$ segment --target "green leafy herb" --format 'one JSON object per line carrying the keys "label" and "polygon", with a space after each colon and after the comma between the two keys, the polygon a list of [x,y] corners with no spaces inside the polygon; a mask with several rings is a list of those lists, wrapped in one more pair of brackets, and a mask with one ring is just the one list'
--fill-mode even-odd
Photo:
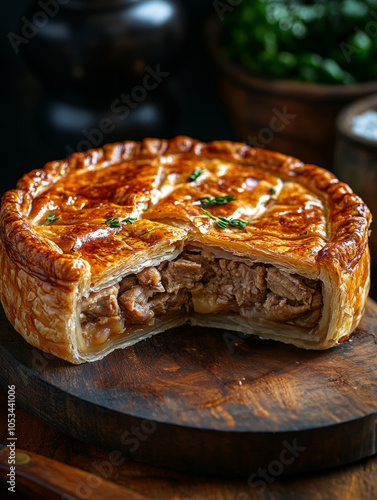
{"label": "green leafy herb", "polygon": [[210,218],[216,221],[217,219],[218,218],[214,216],[209,212],[207,211],[202,208],[202,210],[204,214],[205,215]]}
{"label": "green leafy herb", "polygon": [[119,228],[121,227],[121,223],[129,223],[131,224],[138,219],[134,218],[129,217],[121,220],[118,218],[112,217],[108,219],[102,224],[104,224],[112,228]]}
{"label": "green leafy herb", "polygon": [[47,223],[48,225],[52,225],[53,224],[62,218],[60,217],[55,217],[55,211],[54,211],[47,215],[47,216],[45,220],[42,224],[43,225]]}
{"label": "green leafy herb", "polygon": [[102,224],[104,224],[112,228],[117,228],[121,227],[119,219],[114,217],[112,217],[108,219]]}
{"label": "green leafy herb", "polygon": [[[222,30],[222,37],[225,53],[232,60],[243,66],[252,76],[315,82],[319,84],[351,84],[360,81],[368,81],[377,79],[375,63],[377,52],[376,31],[368,29],[371,16],[375,16],[376,0],[296,0],[292,1],[272,0],[245,0],[237,3],[238,7],[225,15]],[[237,2],[223,2],[233,4]]]}
{"label": "green leafy herb", "polygon": [[239,229],[243,229],[243,228],[251,223],[251,219],[250,221],[246,221],[241,219],[236,219],[224,217],[223,216],[215,217],[214,215],[207,211],[202,208],[203,213],[208,217],[216,221],[217,226],[221,228],[222,229],[226,229],[228,226],[232,227],[236,227]]}
{"label": "green leafy herb", "polygon": [[188,183],[189,182],[193,182],[197,180],[203,173],[204,171],[204,167],[201,167],[201,168],[194,170],[194,171],[189,177]]}
{"label": "green leafy herb", "polygon": [[270,187],[269,190],[271,194],[272,195],[276,194],[276,189],[272,187]]}
{"label": "green leafy herb", "polygon": [[226,196],[218,196],[214,198],[212,198],[209,196],[205,196],[200,198],[199,200],[201,203],[202,207],[206,207],[211,204],[216,205],[225,205],[233,201],[236,201],[236,199],[233,195],[230,195]]}

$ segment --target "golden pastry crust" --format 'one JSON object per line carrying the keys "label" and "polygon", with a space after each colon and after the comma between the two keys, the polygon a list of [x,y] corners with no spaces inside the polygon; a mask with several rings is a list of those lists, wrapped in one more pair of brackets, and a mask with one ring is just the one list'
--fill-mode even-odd
{"label": "golden pastry crust", "polygon": [[[371,215],[363,201],[345,184],[328,171],[279,153],[252,148],[241,143],[218,141],[205,144],[187,137],[178,137],[172,140],[146,139],[140,143],[129,141],[109,145],[83,153],[76,153],[66,160],[50,162],[43,169],[30,172],[18,182],[17,189],[7,192],[3,197],[0,218],[0,260],[3,277],[0,287],[1,300],[8,318],[20,334],[32,345],[75,363],[97,359],[118,347],[123,347],[138,340],[114,338],[96,352],[82,352],[79,315],[81,299],[92,292],[117,283],[126,275],[177,257],[188,242],[219,255],[242,261],[275,266],[283,271],[322,281],[323,308],[321,319],[316,327],[305,333],[291,327],[282,332],[281,325],[258,324],[230,315],[222,315],[220,325],[314,349],[325,349],[335,345],[355,329],[363,313],[369,289],[369,261],[368,238]],[[252,221],[241,230],[236,227],[219,228],[215,221],[203,214],[199,198],[203,196],[226,196],[232,194],[237,199],[225,205],[207,207],[213,216]],[[158,321],[154,328],[145,328],[145,337],[188,320],[187,313],[178,318]],[[193,324],[219,326],[219,317],[194,313],[191,318]],[[132,224],[125,224],[120,228],[110,228],[103,222],[110,217],[139,219]],[[42,223],[53,210],[60,219],[51,226]],[[193,182],[188,182],[189,175],[202,167],[202,174]]]}

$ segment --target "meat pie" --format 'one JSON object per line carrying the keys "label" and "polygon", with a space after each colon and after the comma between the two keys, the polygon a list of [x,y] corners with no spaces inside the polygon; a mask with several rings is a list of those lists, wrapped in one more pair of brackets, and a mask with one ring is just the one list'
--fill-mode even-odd
{"label": "meat pie", "polygon": [[0,258],[2,274],[0,296],[6,315],[14,327],[30,344],[74,363],[98,360],[115,349],[126,347],[155,334],[188,322],[194,325],[236,330],[310,349],[327,349],[346,339],[356,327],[363,313],[369,289],[369,260],[368,239],[371,216],[365,204],[350,188],[324,169],[303,163],[291,157],[226,141],[204,144],[185,136],[170,141],[147,139],[140,143],[128,141],[109,145],[83,153],[76,153],[66,160],[53,162],[24,176],[15,189],[4,194],[1,211]]}

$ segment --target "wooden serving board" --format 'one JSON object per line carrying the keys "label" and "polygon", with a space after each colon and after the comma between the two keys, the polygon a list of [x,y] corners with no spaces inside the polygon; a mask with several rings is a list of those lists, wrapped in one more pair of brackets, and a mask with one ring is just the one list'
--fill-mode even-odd
{"label": "wooden serving board", "polygon": [[350,341],[328,351],[307,351],[273,341],[263,341],[255,337],[243,338],[241,334],[186,326],[161,334],[126,349],[114,352],[99,362],[75,366],[31,347],[13,329],[1,310],[0,317],[0,381],[2,385],[15,384],[17,402],[48,424],[80,440],[103,446],[109,450],[109,462],[119,459],[119,452],[141,461],[198,473],[235,476],[250,476],[265,468],[275,475],[318,469],[344,464],[376,453],[377,439],[377,304],[369,298],[364,319]]}

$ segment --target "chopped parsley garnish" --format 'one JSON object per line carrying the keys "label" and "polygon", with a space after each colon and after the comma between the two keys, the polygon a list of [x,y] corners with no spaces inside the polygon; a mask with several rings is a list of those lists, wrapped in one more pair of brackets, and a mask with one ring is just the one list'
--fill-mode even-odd
{"label": "chopped parsley garnish", "polygon": [[112,217],[108,219],[102,224],[104,224],[112,228],[120,228],[122,223],[132,224],[132,223],[138,219],[134,218],[129,217],[121,220],[118,218]]}
{"label": "chopped parsley garnish", "polygon": [[233,195],[230,195],[226,196],[218,196],[214,198],[209,197],[211,196],[205,196],[198,199],[201,203],[202,207],[206,207],[211,204],[216,205],[225,205],[233,201],[236,201],[236,199]]}
{"label": "chopped parsley garnish", "polygon": [[203,213],[208,217],[216,221],[217,226],[221,228],[226,230],[227,226],[233,227],[237,227],[239,229],[243,229],[243,228],[251,223],[251,219],[250,221],[245,221],[241,219],[236,219],[224,217],[223,216],[215,217],[214,215],[207,211],[202,208]]}
{"label": "chopped parsley garnish", "polygon": [[188,183],[189,182],[193,182],[197,180],[203,173],[204,171],[204,167],[201,167],[201,168],[194,170],[192,174],[189,177]]}
{"label": "chopped parsley garnish", "polygon": [[272,187],[270,187],[269,190],[271,195],[277,194],[276,193],[276,189]]}
{"label": "chopped parsley garnish", "polygon": [[41,224],[43,225],[47,223],[48,225],[52,225],[53,224],[62,218],[60,217],[55,217],[55,211],[54,211],[47,215],[45,221]]}

